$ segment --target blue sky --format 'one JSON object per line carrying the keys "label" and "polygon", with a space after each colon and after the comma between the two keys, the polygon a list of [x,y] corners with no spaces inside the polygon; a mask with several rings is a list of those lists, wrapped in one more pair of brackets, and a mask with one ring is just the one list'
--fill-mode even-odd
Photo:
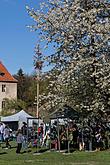
{"label": "blue sky", "polygon": [[33,62],[34,48],[37,41],[38,36],[37,36],[36,32],[30,32],[26,25],[30,25],[34,23],[34,22],[27,13],[25,6],[27,5],[34,8],[38,9],[39,7],[40,2],[44,1],[42,0],[0,0],[0,60],[6,67],[11,74],[16,74],[20,67],[21,68],[23,69],[25,73],[32,73],[34,69],[33,64]]}

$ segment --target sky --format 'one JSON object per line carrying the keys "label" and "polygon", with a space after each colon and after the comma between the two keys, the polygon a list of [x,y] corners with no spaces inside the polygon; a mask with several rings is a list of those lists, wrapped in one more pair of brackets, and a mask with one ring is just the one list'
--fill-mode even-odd
{"label": "sky", "polygon": [[36,44],[38,36],[37,36],[36,32],[30,32],[30,30],[25,26],[34,24],[34,22],[32,18],[28,15],[26,9],[26,5],[27,5],[32,8],[39,9],[40,5],[39,4],[44,0],[0,0],[0,61],[2,61],[2,62],[11,74],[16,74],[19,69],[22,68],[25,74],[26,73],[30,74],[32,73],[34,69],[33,62],[34,48]]}

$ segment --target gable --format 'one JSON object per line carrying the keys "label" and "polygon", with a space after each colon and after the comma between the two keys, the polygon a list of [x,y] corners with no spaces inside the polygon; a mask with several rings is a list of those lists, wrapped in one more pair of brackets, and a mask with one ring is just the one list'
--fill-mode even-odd
{"label": "gable", "polygon": [[8,71],[2,63],[1,61],[0,63],[0,82],[16,82],[17,84],[17,81]]}

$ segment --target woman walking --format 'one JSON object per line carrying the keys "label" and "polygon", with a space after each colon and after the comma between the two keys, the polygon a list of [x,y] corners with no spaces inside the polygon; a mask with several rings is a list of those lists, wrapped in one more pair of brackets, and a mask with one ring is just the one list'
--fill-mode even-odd
{"label": "woman walking", "polygon": [[23,141],[23,136],[20,129],[19,129],[16,135],[17,135],[17,140],[16,138],[17,142],[17,148],[16,153],[19,154],[21,150]]}

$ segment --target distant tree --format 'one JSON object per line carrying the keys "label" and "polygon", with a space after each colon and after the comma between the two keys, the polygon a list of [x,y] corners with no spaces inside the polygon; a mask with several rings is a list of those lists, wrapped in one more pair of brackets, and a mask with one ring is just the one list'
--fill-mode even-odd
{"label": "distant tree", "polygon": [[19,99],[26,102],[27,106],[31,104],[33,101],[35,97],[35,90],[36,92],[35,87],[36,89],[35,84],[34,76],[32,75],[28,75],[24,73],[22,69],[19,69],[16,75],[13,76],[18,80],[18,89],[17,91],[18,95],[18,99]]}
{"label": "distant tree", "polygon": [[[16,75],[13,76],[18,80],[18,89],[17,94],[18,92],[18,103],[20,99],[21,100],[25,103],[25,109],[29,109],[31,110],[32,108],[32,111],[36,111],[36,100],[37,90],[37,86],[36,73],[32,74],[33,75],[28,75],[24,73],[22,69],[19,69]],[[45,88],[47,88],[49,82],[45,75],[46,74],[42,74],[40,78],[40,90],[39,88],[40,95],[45,92],[45,93],[49,93],[45,91],[49,91]],[[40,102],[40,107],[43,103],[44,102]],[[13,105],[16,110],[16,107],[14,103]]]}
{"label": "distant tree", "polygon": [[17,74],[13,76],[18,80],[17,89],[17,93],[18,97],[17,95],[18,99],[25,100],[23,99],[24,95],[23,96],[25,89],[25,76],[22,69],[20,68],[17,73]]}
{"label": "distant tree", "polygon": [[5,102],[5,106],[2,112],[2,115],[6,116],[16,112],[18,112],[23,109],[24,111],[26,108],[26,103],[23,101],[19,99],[18,100],[14,99],[7,99],[6,97]]}

